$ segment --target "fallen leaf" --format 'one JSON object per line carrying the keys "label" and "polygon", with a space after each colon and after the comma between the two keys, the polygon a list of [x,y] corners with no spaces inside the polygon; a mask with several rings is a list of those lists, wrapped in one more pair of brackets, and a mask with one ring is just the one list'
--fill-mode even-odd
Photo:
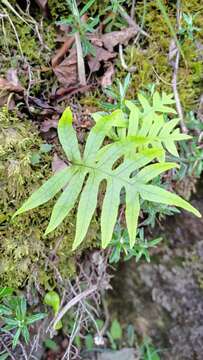
{"label": "fallen leaf", "polygon": [[0,78],[0,90],[12,92],[15,92],[20,93],[24,91],[24,87],[23,87],[19,84],[13,83],[13,82],[8,80],[4,78]]}
{"label": "fallen leaf", "polygon": [[116,57],[118,55],[114,52],[110,52],[101,47],[95,46],[94,45],[95,51],[95,56],[89,56],[87,57],[88,61],[88,65],[90,69],[91,73],[99,70],[101,66],[101,63],[102,61],[105,62]]}
{"label": "fallen leaf", "polygon": [[48,132],[51,128],[57,129],[58,123],[58,119],[54,118],[55,119],[48,119],[43,121],[40,127],[40,131],[44,133]]}
{"label": "fallen leaf", "polygon": [[65,42],[62,45],[57,51],[53,58],[52,59],[51,63],[53,68],[60,64],[61,61],[68,51],[74,42],[74,38],[75,37],[71,36],[67,38],[66,38]]}
{"label": "fallen leaf", "polygon": [[65,168],[66,166],[67,168],[67,164],[55,153],[53,157],[52,164],[52,171],[55,173]]}
{"label": "fallen leaf", "polygon": [[101,86],[104,87],[110,86],[112,83],[112,76],[113,76],[115,72],[114,65],[112,64],[110,64],[104,74],[101,79]]}
{"label": "fallen leaf", "polygon": [[68,57],[63,60],[59,65],[54,67],[53,70],[58,80],[63,86],[67,88],[68,87],[71,85],[73,85],[77,84],[78,80],[77,67],[77,56],[76,49],[74,48],[72,48]]}
{"label": "fallen leaf", "polygon": [[109,33],[103,34],[100,38],[102,41],[104,46],[108,51],[112,52],[115,46],[119,44],[127,45],[130,39],[131,39],[136,35],[138,31],[137,28],[133,27],[127,27],[129,28],[125,28],[119,31],[114,31]]}

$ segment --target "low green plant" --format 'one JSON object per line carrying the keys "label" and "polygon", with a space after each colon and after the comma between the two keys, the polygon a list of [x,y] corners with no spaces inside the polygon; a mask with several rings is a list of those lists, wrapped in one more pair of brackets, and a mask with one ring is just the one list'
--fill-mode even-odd
{"label": "low green plant", "polygon": [[[38,321],[46,317],[46,313],[38,313],[30,315],[27,311],[27,302],[24,296],[16,296],[12,295],[11,289],[5,288],[1,288],[0,291],[1,296],[0,311],[0,318],[3,323],[3,325],[0,330],[2,333],[6,333],[15,331],[12,343],[13,349],[18,345],[21,335],[28,345],[30,338],[29,330],[29,326]],[[2,297],[2,292],[4,294]]]}
{"label": "low green plant", "polygon": [[[41,205],[53,198],[60,190],[64,188],[53,209],[50,221],[45,233],[47,234],[56,229],[74,207],[80,194],[77,214],[75,239],[73,245],[74,251],[84,239],[97,206],[97,200],[100,184],[105,182],[106,188],[101,213],[101,235],[102,247],[106,248],[112,240],[112,236],[118,213],[120,202],[120,197],[124,197],[126,206],[125,212],[127,228],[129,235],[130,247],[133,247],[136,241],[137,226],[140,210],[140,204],[142,200],[179,207],[187,210],[201,218],[199,211],[179,196],[151,183],[152,180],[168,170],[179,166],[175,163],[165,161],[166,151],[175,156],[179,156],[175,142],[190,138],[190,136],[181,133],[177,126],[179,119],[167,120],[165,114],[174,113],[172,96],[155,92],[151,103],[142,95],[138,94],[139,106],[130,101],[126,101],[126,105],[129,110],[128,117],[123,111],[118,109],[107,115],[103,115],[96,113],[93,117],[96,123],[88,135],[83,155],[81,155],[75,130],[72,125],[72,114],[69,107],[65,110],[58,124],[58,137],[69,162],[69,166],[57,173],[40,187],[17,211],[14,216],[25,212]],[[109,143],[103,143],[108,139],[112,141]]]}
{"label": "low green plant", "polygon": [[112,349],[115,350],[118,348],[118,342],[122,340],[123,334],[122,328],[120,323],[115,317],[112,322],[109,331],[107,331],[107,335]]}
{"label": "low green plant", "polygon": [[[57,292],[55,291],[50,291],[45,295],[44,299],[44,303],[47,305],[52,307],[54,314],[55,317],[58,313],[60,306],[60,298]],[[60,320],[55,326],[55,330],[58,330],[62,328],[62,323]]]}
{"label": "low green plant", "polygon": [[158,351],[154,346],[149,338],[146,337],[143,342],[142,346],[140,347],[141,359],[144,360],[161,360],[160,356],[159,355]]}
{"label": "low green plant", "polygon": [[109,111],[110,109],[110,111],[118,109],[121,109],[125,111],[126,105],[125,107],[126,94],[130,84],[131,80],[130,73],[128,73],[123,82],[123,83],[117,79],[116,82],[115,86],[112,85],[107,87],[103,90],[107,97],[112,99],[114,102],[113,104],[105,102],[102,103],[103,108]]}
{"label": "low green plant", "polygon": [[179,30],[179,34],[183,37],[187,39],[194,40],[194,35],[201,30],[201,29],[195,26],[194,24],[195,16],[196,18],[197,14],[194,15],[183,13],[183,17],[182,15],[183,20]]}
{"label": "low green plant", "polygon": [[95,26],[98,24],[99,20],[99,15],[94,18],[88,17],[88,19],[84,21],[82,18],[95,1],[96,0],[89,0],[79,12],[79,10],[77,4],[75,0],[68,0],[67,3],[70,9],[71,13],[68,17],[58,22],[60,24],[66,24],[71,26],[71,30],[70,34],[72,34],[79,33],[83,51],[83,56],[85,56],[89,54],[95,55],[95,50],[88,38],[86,33],[90,33],[95,30]]}
{"label": "low green plant", "polygon": [[162,238],[158,238],[148,241],[144,236],[144,232],[143,228],[140,228],[136,237],[136,242],[132,249],[129,240],[129,236],[127,230],[122,228],[118,225],[114,231],[113,238],[110,244],[112,249],[111,254],[109,260],[110,263],[115,263],[119,262],[122,256],[124,256],[124,260],[126,261],[134,257],[137,263],[143,256],[147,262],[151,262],[150,261],[149,249],[155,247],[159,244]]}

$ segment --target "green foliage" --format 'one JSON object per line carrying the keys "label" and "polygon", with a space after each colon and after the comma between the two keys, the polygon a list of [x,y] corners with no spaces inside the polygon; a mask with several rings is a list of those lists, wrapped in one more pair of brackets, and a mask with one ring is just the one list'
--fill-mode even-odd
{"label": "green foliage", "polygon": [[[121,110],[116,110],[108,115],[95,114],[96,125],[91,130],[88,136],[83,155],[81,156],[75,131],[72,125],[72,114],[69,108],[65,110],[59,122],[58,129],[59,140],[69,161],[70,165],[56,174],[45,183],[29,198],[15,214],[15,216],[42,205],[54,197],[60,190],[66,186],[63,192],[59,197],[53,209],[50,221],[45,234],[49,233],[56,229],[75,205],[77,199],[81,193],[77,214],[76,232],[73,249],[77,248],[83,240],[86,234],[97,205],[97,197],[101,181],[106,181],[106,189],[101,214],[101,231],[102,247],[104,248],[110,243],[117,217],[121,192],[125,191],[126,211],[125,209],[126,222],[130,240],[130,246],[134,247],[141,200],[180,207],[193,213],[197,216],[201,216],[199,212],[187,202],[177,195],[150,183],[154,179],[167,170],[177,167],[175,163],[165,162],[165,150],[172,154],[178,156],[175,141],[189,138],[184,134],[180,134],[180,129],[173,130],[179,119],[165,121],[164,113],[176,113],[171,106],[173,102],[170,96],[163,93],[161,97],[156,91],[153,96],[152,105],[141,93],[138,97],[141,104],[141,109],[129,100],[126,104],[130,111],[128,119]],[[106,136],[115,139],[112,143],[102,146]],[[150,163],[156,159],[160,161],[156,163]]]}
{"label": "green foliage", "polygon": [[110,111],[118,109],[124,110],[125,108],[125,106],[126,94],[130,84],[130,73],[128,73],[128,74],[125,78],[123,83],[117,79],[116,80],[116,86],[111,86],[104,88],[104,92],[108,97],[109,98],[114,100],[114,102],[113,104],[104,102],[102,102],[102,107],[106,110]]}
{"label": "green foliage", "polygon": [[158,350],[154,347],[150,339],[146,338],[145,338],[142,346],[140,347],[141,357],[142,360],[161,360],[159,354],[158,355]]}
{"label": "green foliage", "polygon": [[124,260],[126,261],[134,257],[137,263],[143,256],[145,258],[147,262],[150,262],[150,257],[148,249],[151,248],[156,247],[157,243],[158,245],[162,239],[163,238],[159,238],[148,241],[144,238],[144,232],[143,228],[139,229],[136,238],[136,242],[132,249],[129,240],[129,236],[127,230],[125,229],[121,229],[121,227],[117,226],[113,234],[113,238],[110,244],[112,251],[109,260],[110,263],[115,263],[119,262],[122,256],[124,255]]}
{"label": "green foliage", "polygon": [[94,47],[91,44],[87,37],[87,33],[89,33],[93,32],[96,25],[98,24],[99,20],[99,16],[98,16],[94,18],[88,17],[87,21],[83,21],[82,17],[88,10],[91,7],[95,0],[89,0],[79,12],[79,10],[77,4],[75,0],[68,0],[67,2],[70,9],[71,13],[67,18],[63,19],[58,23],[61,24],[66,24],[70,25],[72,29],[71,32],[73,34],[77,32],[80,34],[80,37],[82,45],[83,51],[83,55],[85,56],[90,53],[91,54],[95,55]]}
{"label": "green foliage", "polygon": [[[60,306],[60,298],[57,292],[55,291],[50,291],[45,295],[44,299],[44,303],[47,305],[51,306],[53,310],[54,314],[54,316],[56,316],[59,310]],[[62,322],[60,321],[55,325],[55,329],[58,330],[62,328]]]}
{"label": "green foliage", "polygon": [[[27,311],[27,304],[26,300],[24,296],[11,296],[9,290],[9,295],[5,296],[3,300],[0,304],[0,318],[3,323],[3,327],[1,327],[1,332],[5,333],[15,331],[14,338],[13,336],[12,345],[14,349],[19,341],[21,335],[28,345],[30,338],[29,330],[29,326],[38,321],[46,317],[46,313],[38,313],[29,315]],[[1,287],[0,292],[5,291],[5,287],[3,290]]]}
{"label": "green foliage", "polygon": [[110,329],[110,333],[113,339],[116,340],[120,340],[122,337],[122,329],[120,324],[117,319],[114,319],[112,322]]}
{"label": "green foliage", "polygon": [[107,335],[112,349],[115,350],[118,348],[118,344],[122,339],[123,333],[122,328],[118,320],[116,319],[114,319],[111,324],[109,331],[107,331]]}
{"label": "green foliage", "polygon": [[194,15],[183,13],[183,21],[184,21],[181,26],[179,30],[179,33],[181,36],[189,38],[190,40],[194,40],[194,34],[200,31],[200,28],[199,28],[194,25],[194,20],[196,15],[197,17],[197,14]]}

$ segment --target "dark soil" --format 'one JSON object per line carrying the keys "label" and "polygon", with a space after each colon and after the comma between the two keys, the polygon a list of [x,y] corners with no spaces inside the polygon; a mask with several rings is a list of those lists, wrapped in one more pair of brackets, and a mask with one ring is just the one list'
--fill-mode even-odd
{"label": "dark soil", "polygon": [[[153,340],[154,345],[160,349],[160,357],[164,360],[183,360],[202,359],[203,349],[203,277],[202,273],[203,267],[203,219],[200,220],[187,213],[183,213],[175,217],[167,218],[162,231],[162,237],[164,233],[165,246],[159,247],[158,253],[155,253],[150,264],[143,263],[137,264],[133,261],[127,262],[122,264],[118,272],[116,272],[113,286],[112,299],[114,310],[116,306],[122,323],[132,323],[135,327],[137,332],[141,337],[150,336]],[[203,199],[202,197],[194,201],[194,205],[203,211]]]}

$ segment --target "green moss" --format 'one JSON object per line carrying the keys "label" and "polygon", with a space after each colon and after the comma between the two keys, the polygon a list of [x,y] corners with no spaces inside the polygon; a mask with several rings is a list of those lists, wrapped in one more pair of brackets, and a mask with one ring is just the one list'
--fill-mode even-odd
{"label": "green moss", "polygon": [[[173,70],[168,59],[169,48],[172,36],[163,17],[158,9],[156,5],[156,1],[151,1],[147,3],[144,28],[151,36],[150,40],[142,36],[136,46],[128,46],[125,51],[125,57],[126,63],[130,66],[136,66],[137,70],[132,75],[131,87],[128,95],[132,97],[132,92],[137,93],[138,90],[142,89],[151,83],[156,83],[157,89],[160,90],[171,91],[171,83]],[[201,93],[201,86],[203,67],[202,61],[198,56],[198,50],[196,45],[196,41],[202,42],[203,35],[203,31],[195,33],[195,42],[185,37],[181,45],[184,52],[188,68],[187,70],[183,60],[181,60],[179,68],[179,76],[178,81],[180,84],[178,87],[181,101],[185,112],[193,109]],[[201,25],[203,20],[202,12],[200,12],[200,5],[195,1],[189,2],[185,0],[183,3],[183,10],[193,15],[196,14],[195,19],[195,25],[202,29]],[[176,9],[174,4],[168,4],[167,9],[172,25],[176,28]],[[141,22],[144,9],[143,2],[137,2],[136,7],[136,13],[139,24]],[[126,76],[126,72],[122,67],[118,59],[116,77],[122,79]]]}
{"label": "green moss", "polygon": [[[27,119],[19,120],[16,114],[10,113],[5,109],[0,111],[0,141],[1,145],[0,152],[1,157],[0,168],[0,206],[1,210],[0,223],[1,232],[0,247],[0,281],[1,285],[17,287],[22,285],[27,281],[36,281],[48,289],[53,287],[59,274],[63,279],[72,276],[75,271],[75,258],[71,250],[75,229],[75,214],[73,212],[56,231],[48,236],[44,237],[44,232],[49,220],[52,206],[51,202],[44,206],[17,217],[12,220],[12,216],[15,211],[30,194],[45,180],[51,175],[51,156],[47,154],[42,154],[40,163],[34,166],[31,163],[31,156],[39,150],[42,141],[38,134],[36,129]],[[78,255],[84,248],[91,248],[96,242],[96,236],[98,229],[97,221],[93,221],[84,244],[77,253]],[[53,252],[59,242],[60,244],[52,257]]]}
{"label": "green moss", "polygon": [[69,10],[68,5],[66,0],[48,0],[48,7],[52,17],[54,20],[58,20],[62,17],[66,17],[69,13]]}

